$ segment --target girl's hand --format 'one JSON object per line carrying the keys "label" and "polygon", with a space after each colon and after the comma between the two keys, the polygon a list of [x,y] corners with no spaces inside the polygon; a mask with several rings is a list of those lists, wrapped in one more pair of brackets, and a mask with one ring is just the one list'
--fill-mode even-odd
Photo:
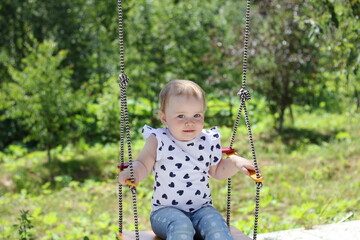
{"label": "girl's hand", "polygon": [[[130,170],[128,169],[125,170],[119,173],[118,178],[118,183],[122,185],[130,185],[127,183],[131,182],[131,177]],[[137,186],[138,182],[135,177],[135,183]]]}
{"label": "girl's hand", "polygon": [[250,176],[250,171],[255,171],[255,169],[251,161],[250,161],[239,156],[233,156],[234,158],[235,164],[238,170],[239,170],[243,172],[247,175]]}

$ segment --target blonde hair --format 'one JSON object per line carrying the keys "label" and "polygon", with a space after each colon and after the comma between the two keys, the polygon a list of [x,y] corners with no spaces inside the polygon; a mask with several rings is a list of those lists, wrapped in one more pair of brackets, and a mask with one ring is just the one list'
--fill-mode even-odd
{"label": "blonde hair", "polygon": [[194,97],[198,99],[203,101],[204,109],[206,109],[206,106],[205,93],[201,87],[199,85],[192,81],[188,80],[172,80],[165,85],[161,91],[159,95],[160,105],[160,110],[161,112],[165,112],[166,104],[170,97],[171,96],[179,96]]}

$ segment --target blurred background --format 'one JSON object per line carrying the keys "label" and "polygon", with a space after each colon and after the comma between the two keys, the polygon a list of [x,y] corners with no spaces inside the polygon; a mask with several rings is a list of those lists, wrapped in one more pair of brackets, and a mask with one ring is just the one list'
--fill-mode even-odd
{"label": "blurred background", "polygon": [[[120,119],[118,75],[120,71],[119,52],[117,1],[73,0],[54,1],[26,0],[19,1],[1,0],[0,9],[0,239],[116,239],[118,221],[116,176],[119,159],[119,125]],[[265,178],[260,207],[259,232],[265,232],[359,219],[360,191],[360,124],[359,119],[360,97],[360,21],[360,3],[355,0],[276,0],[268,1],[254,0],[251,7],[250,35],[247,80],[252,99],[247,103],[260,168]],[[132,145],[135,157],[144,144],[140,131],[144,123],[158,128],[161,124],[157,118],[158,94],[163,85],[174,79],[189,79],[198,83],[207,93],[206,127],[220,126],[224,147],[229,143],[231,131],[240,102],[237,93],[241,87],[244,31],[246,2],[233,0],[125,0],[123,4],[125,59],[125,72],[130,80],[127,90]],[[239,173],[233,179],[232,224],[248,235],[252,235],[255,187],[253,182]],[[149,220],[152,180],[151,176],[138,187],[138,204],[141,229],[150,229]],[[226,181],[211,181],[215,206],[224,213],[226,208]],[[246,129],[242,118],[235,145],[240,154],[251,159]],[[125,229],[133,229],[131,193],[125,190]]]}

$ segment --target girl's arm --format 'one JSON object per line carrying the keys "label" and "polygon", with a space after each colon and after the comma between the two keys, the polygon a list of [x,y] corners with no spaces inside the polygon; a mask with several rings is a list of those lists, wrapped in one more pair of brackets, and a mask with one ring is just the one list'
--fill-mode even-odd
{"label": "girl's arm", "polygon": [[[137,184],[148,176],[154,166],[156,157],[157,141],[156,137],[154,135],[150,135],[147,140],[145,144],[143,149],[140,152],[137,158],[133,163],[134,174],[135,180],[135,184]],[[130,170],[130,168],[127,168],[127,169],[121,172],[120,173],[118,177],[118,182],[122,185],[126,185],[126,180],[131,179]]]}
{"label": "girl's arm", "polygon": [[210,167],[209,174],[214,178],[220,180],[226,179],[232,176],[238,172],[239,170],[243,172],[247,175],[250,175],[249,170],[255,170],[253,164],[248,160],[237,155],[231,155],[230,157],[223,159],[221,159],[219,163],[217,165],[213,166]]}

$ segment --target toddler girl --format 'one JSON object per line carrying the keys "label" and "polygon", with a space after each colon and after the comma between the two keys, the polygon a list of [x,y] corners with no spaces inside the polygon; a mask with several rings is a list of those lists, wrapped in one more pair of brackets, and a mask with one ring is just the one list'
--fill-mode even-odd
{"label": "toddler girl", "polygon": [[[187,80],[174,80],[166,84],[160,93],[160,105],[159,118],[165,127],[156,129],[145,125],[142,131],[143,135],[147,140],[137,159],[133,162],[133,166],[136,184],[147,177],[150,172],[154,170],[154,190],[152,200],[152,212],[150,218],[153,231],[159,238],[171,240],[177,239],[192,240],[196,238],[208,240],[222,240],[233,239],[223,217],[212,205],[211,194],[208,178],[227,179],[240,170],[249,175],[249,170],[255,170],[250,161],[235,155],[228,158],[222,159],[220,135],[216,127],[207,130],[203,129],[206,106],[204,91],[194,82]],[[125,185],[130,176],[129,168],[119,174],[118,180],[120,184]]]}

